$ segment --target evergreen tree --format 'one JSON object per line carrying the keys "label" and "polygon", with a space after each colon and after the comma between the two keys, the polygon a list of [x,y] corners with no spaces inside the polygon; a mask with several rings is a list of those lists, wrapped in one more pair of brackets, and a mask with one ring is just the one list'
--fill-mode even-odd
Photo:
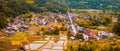
{"label": "evergreen tree", "polygon": [[118,35],[120,35],[120,15],[118,19],[118,20],[115,24],[113,28],[113,32],[114,32]]}

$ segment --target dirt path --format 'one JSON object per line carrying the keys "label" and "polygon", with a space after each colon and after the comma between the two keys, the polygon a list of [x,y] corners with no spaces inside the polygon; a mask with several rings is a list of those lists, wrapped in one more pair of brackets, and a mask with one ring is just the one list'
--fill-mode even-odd
{"label": "dirt path", "polygon": [[[65,41],[66,40],[68,39],[64,37],[60,37],[60,40],[56,43],[55,43],[52,41],[49,43],[44,47],[43,48],[41,51],[63,51],[63,47],[64,49],[63,45]],[[51,46],[53,48],[47,48]]]}

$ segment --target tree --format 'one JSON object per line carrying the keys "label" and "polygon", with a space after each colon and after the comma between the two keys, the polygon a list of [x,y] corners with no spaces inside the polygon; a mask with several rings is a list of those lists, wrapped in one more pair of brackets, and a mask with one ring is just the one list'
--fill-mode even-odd
{"label": "tree", "polygon": [[84,39],[83,36],[83,34],[76,34],[76,38],[79,39]]}
{"label": "tree", "polygon": [[67,31],[67,28],[64,22],[62,25],[62,27],[60,27],[60,31]]}
{"label": "tree", "polygon": [[59,34],[60,29],[56,26],[54,28],[53,26],[54,32],[54,34]]}
{"label": "tree", "polygon": [[112,22],[112,18],[106,15],[103,15],[103,19],[102,22],[103,20],[102,24],[104,25],[107,25]]}
{"label": "tree", "polygon": [[0,14],[0,28],[4,28],[7,24],[7,20],[5,16],[1,15],[1,12]]}
{"label": "tree", "polygon": [[82,20],[77,20],[76,22],[79,26],[88,27],[89,25],[86,21]]}
{"label": "tree", "polygon": [[99,26],[100,25],[100,21],[96,19],[92,19],[88,22],[90,26]]}
{"label": "tree", "polygon": [[32,13],[28,13],[23,16],[26,18],[32,18],[33,14],[32,16]]}
{"label": "tree", "polygon": [[117,22],[116,22],[113,28],[113,32],[117,34],[118,35],[120,35],[120,16]]}

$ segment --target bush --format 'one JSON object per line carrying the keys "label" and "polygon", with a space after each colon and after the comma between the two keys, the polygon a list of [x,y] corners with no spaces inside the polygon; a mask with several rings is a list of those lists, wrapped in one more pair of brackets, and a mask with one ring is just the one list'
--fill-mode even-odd
{"label": "bush", "polygon": [[33,14],[32,16],[32,13],[28,13],[23,16],[26,18],[32,18]]}
{"label": "bush", "polygon": [[54,34],[57,34],[58,35],[60,30],[56,25],[54,28],[53,26]]}
{"label": "bush", "polygon": [[79,26],[88,27],[89,25],[86,21],[82,20],[77,20],[76,22]]}
{"label": "bush", "polygon": [[67,33],[67,37],[69,40],[72,35],[73,37],[73,35],[69,30]]}
{"label": "bush", "polygon": [[62,26],[60,29],[60,31],[67,31],[67,27]]}
{"label": "bush", "polygon": [[90,26],[87,28],[92,29],[97,29],[97,26]]}
{"label": "bush", "polygon": [[1,45],[0,47],[0,51],[4,51],[4,49]]}
{"label": "bush", "polygon": [[25,33],[20,32],[16,32],[13,36],[10,37],[10,40],[13,41],[21,41],[25,39],[25,38],[30,39],[31,37],[31,36]]}
{"label": "bush", "polygon": [[76,38],[79,39],[84,39],[83,36],[83,34],[76,34]]}
{"label": "bush", "polygon": [[120,42],[109,42],[101,40],[98,41],[88,41],[90,42],[85,41],[80,43],[77,42],[76,44],[76,42],[72,43],[69,41],[68,40],[67,47],[66,51],[119,51],[120,49]]}

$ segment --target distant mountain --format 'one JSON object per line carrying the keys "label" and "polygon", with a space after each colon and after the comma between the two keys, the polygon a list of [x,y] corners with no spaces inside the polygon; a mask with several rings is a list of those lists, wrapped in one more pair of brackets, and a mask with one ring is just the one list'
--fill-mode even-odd
{"label": "distant mountain", "polygon": [[[63,7],[68,7],[74,9],[94,9],[107,10],[113,10],[117,11],[115,10],[120,11],[120,0],[43,0],[47,2],[47,4],[50,4]],[[34,0],[37,1],[41,1],[39,0]],[[39,2],[36,3],[39,4]]]}
{"label": "distant mountain", "polygon": [[55,12],[59,13],[58,12],[66,13],[66,12],[68,8],[75,9],[96,9],[105,10],[109,10],[120,11],[120,0],[0,0],[0,14],[2,14],[9,17],[12,16],[16,16],[22,14],[24,14],[28,12],[36,12],[38,13],[48,11]]}
{"label": "distant mountain", "polygon": [[[84,8],[89,9],[95,9],[108,10],[119,10],[120,12],[120,0],[81,0],[76,2],[78,2],[78,4],[74,4],[69,7],[75,8],[86,9]],[[75,1],[74,1],[70,3],[75,3]],[[77,8],[77,6],[78,6],[78,7]]]}

